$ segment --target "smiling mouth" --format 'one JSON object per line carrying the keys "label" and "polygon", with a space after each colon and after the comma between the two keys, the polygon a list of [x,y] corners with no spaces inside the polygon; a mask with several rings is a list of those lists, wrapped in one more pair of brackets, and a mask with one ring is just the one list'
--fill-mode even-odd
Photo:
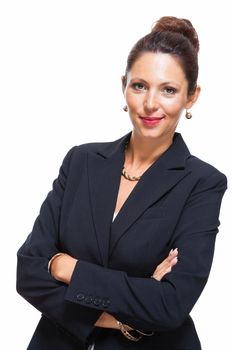
{"label": "smiling mouth", "polygon": [[157,117],[149,116],[139,116],[139,117],[144,125],[147,126],[154,126],[159,125],[160,121],[166,117],[164,116]]}
{"label": "smiling mouth", "polygon": [[146,120],[150,121],[154,121],[158,120],[158,121],[164,118],[164,116],[158,117],[149,117],[145,116],[144,118],[144,116],[140,116],[140,118]]}

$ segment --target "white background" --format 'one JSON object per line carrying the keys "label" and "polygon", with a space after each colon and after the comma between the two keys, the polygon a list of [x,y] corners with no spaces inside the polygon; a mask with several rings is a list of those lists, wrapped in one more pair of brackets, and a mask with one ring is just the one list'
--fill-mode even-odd
{"label": "white background", "polygon": [[187,121],[183,115],[179,128],[192,153],[217,167],[229,177],[229,188],[224,198],[221,214],[221,225],[217,240],[214,262],[208,283],[201,297],[192,312],[204,350],[232,349],[232,267],[232,238],[231,225],[232,191],[231,187],[232,169],[232,87],[232,18],[229,1],[206,2],[202,1],[156,1],[144,0],[106,1],[16,0],[0,1],[0,82],[1,202],[1,249],[0,253],[1,291],[0,305],[1,331],[1,344],[5,343],[5,349],[25,350],[40,316],[39,312],[22,299],[15,291],[16,251],[26,238],[31,229],[42,202],[49,190],[64,156],[73,145],[94,141],[109,141],[119,138],[131,129],[127,114],[123,112],[124,100],[122,95],[120,77],[124,72],[127,55],[134,42],[149,32],[153,22],[165,14],[189,18],[198,31],[201,46],[199,83],[202,87],[201,97],[192,111],[194,119]]}

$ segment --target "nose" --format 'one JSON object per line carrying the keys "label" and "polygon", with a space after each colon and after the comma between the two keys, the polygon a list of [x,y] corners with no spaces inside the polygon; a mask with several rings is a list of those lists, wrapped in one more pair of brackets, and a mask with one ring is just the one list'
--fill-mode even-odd
{"label": "nose", "polygon": [[145,97],[144,104],[144,108],[146,112],[148,114],[157,110],[158,110],[159,106],[160,106],[159,101],[158,93],[155,91],[148,91],[148,92]]}

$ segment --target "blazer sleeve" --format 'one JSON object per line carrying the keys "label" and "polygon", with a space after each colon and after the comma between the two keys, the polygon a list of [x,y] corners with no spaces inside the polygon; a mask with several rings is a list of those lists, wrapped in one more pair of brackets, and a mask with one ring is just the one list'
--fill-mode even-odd
{"label": "blazer sleeve", "polygon": [[[150,278],[139,278],[129,276],[123,271],[113,270],[83,261],[78,261],[68,290],[65,298],[74,304],[85,305],[98,310],[105,310],[121,321],[139,329],[158,331],[173,329],[181,325],[187,317],[200,295],[207,281],[212,262],[216,235],[218,231],[220,206],[227,182],[225,175],[215,170],[212,175],[199,182],[187,201],[172,238],[171,247],[179,249],[179,262],[160,282]],[[84,303],[89,296],[89,304]],[[99,300],[103,302],[95,302]]]}
{"label": "blazer sleeve", "polygon": [[69,334],[84,342],[94,329],[94,324],[102,312],[94,309],[88,309],[79,304],[70,304],[65,298],[69,286],[59,282],[52,278],[48,271],[48,260],[55,254],[61,250],[59,247],[59,225],[63,198],[66,186],[70,163],[75,146],[67,154],[60,169],[58,178],[54,181],[52,190],[48,195],[41,207],[40,213],[34,224],[33,230],[17,253],[18,258],[17,271],[17,292],[42,313],[61,327]]}

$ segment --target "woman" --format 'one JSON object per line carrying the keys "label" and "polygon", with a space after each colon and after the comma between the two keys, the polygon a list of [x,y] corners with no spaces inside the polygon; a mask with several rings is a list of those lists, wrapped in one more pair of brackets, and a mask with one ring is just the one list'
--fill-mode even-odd
{"label": "woman", "polygon": [[174,132],[184,109],[188,120],[191,116],[189,110],[197,100],[200,90],[197,84],[199,42],[194,28],[188,20],[171,17],[162,17],[154,26],[151,33],[139,40],[130,52],[122,82],[126,104],[124,110],[129,112],[133,127],[133,131],[115,142],[87,144],[72,148],[65,158],[58,177],[42,206],[32,232],[18,252],[17,291],[43,314],[29,346],[30,350],[63,349],[92,349],[99,350],[130,349],[197,350],[201,348],[194,324],[189,314],[200,295],[207,281],[213,258],[215,239],[219,224],[219,214],[222,197],[226,189],[226,177],[212,166],[191,155],[180,134]]}

